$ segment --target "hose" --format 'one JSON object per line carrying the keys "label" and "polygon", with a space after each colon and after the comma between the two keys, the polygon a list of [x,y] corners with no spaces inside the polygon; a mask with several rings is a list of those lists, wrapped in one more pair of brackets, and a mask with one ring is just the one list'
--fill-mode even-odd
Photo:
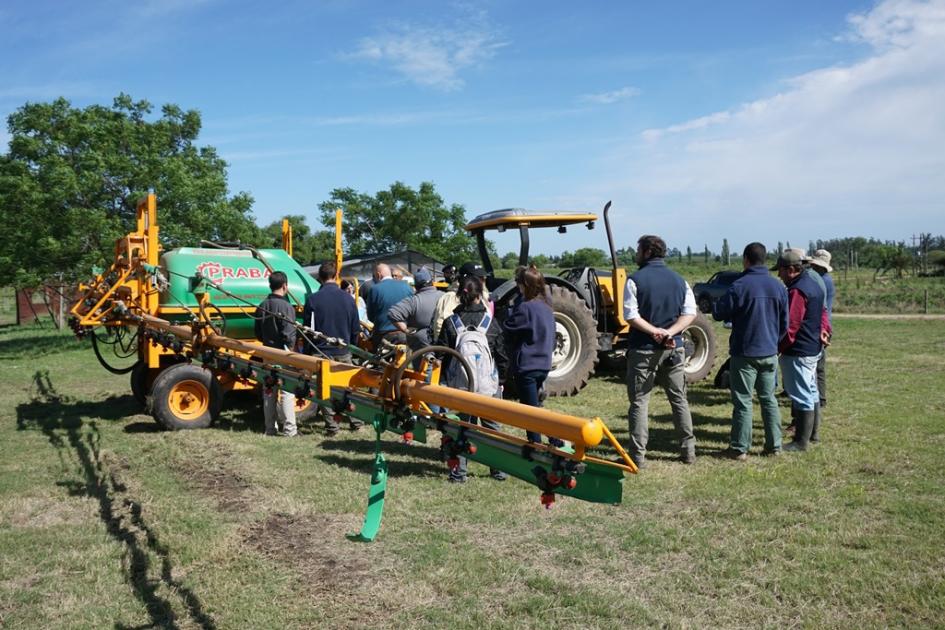
{"label": "hose", "polygon": [[100,364],[108,371],[114,374],[119,375],[126,374],[132,371],[137,363],[137,362],[125,368],[115,368],[108,364],[102,355],[98,345],[98,340],[96,335],[92,333],[91,337],[93,350]]}

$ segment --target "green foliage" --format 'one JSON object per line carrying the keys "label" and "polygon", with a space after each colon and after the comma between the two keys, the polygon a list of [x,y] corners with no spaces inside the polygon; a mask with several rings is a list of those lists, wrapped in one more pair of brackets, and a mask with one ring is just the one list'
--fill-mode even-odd
{"label": "green foliage", "polygon": [[28,103],[8,117],[9,152],[0,159],[0,274],[20,286],[36,284],[62,273],[67,279],[87,276],[92,266],[110,264],[114,240],[132,229],[137,200],[153,188],[159,197],[160,239],[166,248],[195,243],[201,239],[254,241],[258,234],[250,212],[253,198],[244,193],[228,197],[225,164],[212,147],[198,147],[194,144],[201,127],[200,113],[170,104],[162,106],[160,119],[150,120],[152,104],[121,94],[110,107],[94,105],[79,110],[62,98],[50,103]]}
{"label": "green foliage", "polygon": [[443,262],[479,259],[474,240],[465,231],[465,210],[461,204],[446,205],[432,182],[423,182],[417,191],[399,181],[372,196],[350,188],[332,189],[330,199],[319,204],[323,225],[334,226],[334,212],[339,206],[344,212],[343,233],[346,251],[360,253],[390,252],[408,248],[423,252]]}
{"label": "green foliage", "polygon": [[506,269],[514,269],[517,267],[519,260],[519,255],[515,252],[509,252],[502,256],[499,262],[501,268]]}
{"label": "green foliage", "polygon": [[567,251],[563,252],[559,258],[559,266],[564,268],[575,267],[608,267],[610,264],[609,258],[605,252],[598,248],[585,247],[579,249],[572,253]]}
{"label": "green foliage", "polygon": [[940,272],[945,272],[945,250],[933,250],[928,252],[928,262],[935,267],[937,267]]}
{"label": "green foliage", "polygon": [[313,233],[302,215],[288,215],[260,229],[260,243],[261,247],[281,247],[282,241],[282,219],[288,219],[293,231],[293,258],[302,265],[316,264],[324,260],[334,258],[334,236],[332,231],[319,231]]}

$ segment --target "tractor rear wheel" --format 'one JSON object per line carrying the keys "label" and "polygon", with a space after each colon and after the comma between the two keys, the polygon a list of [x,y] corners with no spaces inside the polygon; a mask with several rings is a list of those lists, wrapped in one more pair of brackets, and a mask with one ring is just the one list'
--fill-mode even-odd
{"label": "tractor rear wheel", "polygon": [[686,358],[685,373],[686,383],[694,383],[702,380],[707,377],[713,366],[716,358],[716,339],[714,330],[710,321],[701,313],[697,313],[696,318],[682,334],[684,343]]}
{"label": "tractor rear wheel", "polygon": [[551,286],[551,300],[555,318],[556,338],[552,358],[552,368],[544,384],[545,392],[550,396],[568,396],[576,394],[586,385],[598,361],[598,341],[596,321],[591,311],[581,297],[561,286]]}
{"label": "tractor rear wheel", "polygon": [[148,399],[150,412],[157,422],[170,430],[204,428],[209,427],[219,414],[222,403],[222,393],[218,382],[211,371],[192,364],[182,363],[170,367],[162,371],[155,379]]}

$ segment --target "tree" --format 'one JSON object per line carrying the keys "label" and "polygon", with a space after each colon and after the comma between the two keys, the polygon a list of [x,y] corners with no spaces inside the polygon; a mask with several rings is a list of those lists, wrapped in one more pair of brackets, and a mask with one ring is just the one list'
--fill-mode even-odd
{"label": "tree", "polygon": [[79,110],[62,98],[50,103],[28,103],[8,117],[9,151],[0,158],[0,274],[18,286],[34,285],[61,273],[69,280],[88,276],[93,265],[105,266],[112,260],[114,239],[132,230],[137,200],[152,188],[158,197],[161,244],[166,248],[198,243],[200,239],[254,242],[259,233],[250,213],[252,199],[246,192],[229,197],[226,179],[226,165],[213,148],[194,145],[201,127],[200,113],[170,104],[162,106],[160,118],[152,119],[152,104],[120,94],[110,107],[94,105]]}
{"label": "tree", "polygon": [[730,254],[729,247],[727,239],[723,239],[723,243],[721,253],[721,262],[726,266],[730,265]]}
{"label": "tree", "polygon": [[938,273],[945,273],[945,251],[941,250],[932,250],[928,252],[928,263],[936,268]]}
{"label": "tree", "polygon": [[[293,235],[293,258],[302,265],[316,264],[324,260],[334,258],[334,234],[330,231],[321,231],[312,233],[306,222],[305,217],[301,215],[287,215],[282,217],[289,220]],[[261,229],[260,246],[265,247],[281,247],[282,240],[282,218]]]}
{"label": "tree", "polygon": [[347,251],[361,253],[378,253],[409,249],[421,251],[441,261],[454,263],[479,259],[475,242],[465,231],[465,208],[458,204],[446,205],[431,182],[424,182],[415,190],[400,182],[395,182],[386,190],[379,191],[374,196],[357,192],[351,188],[332,189],[329,200],[319,203],[322,223],[327,227],[334,226],[335,209],[340,207],[344,211],[343,234]]}
{"label": "tree", "polygon": [[518,266],[519,256],[516,252],[509,252],[502,256],[500,262],[501,268],[506,269],[514,269]]}
{"label": "tree", "polygon": [[692,258],[693,256],[692,251],[690,246],[687,246],[687,250],[686,255],[687,259],[687,263],[691,264],[692,262]]}
{"label": "tree", "polygon": [[777,246],[777,257],[780,258],[783,253],[784,249],[783,243],[780,241],[778,241]]}
{"label": "tree", "polygon": [[709,261],[710,255],[710,251],[706,243],[704,250],[704,263],[707,265]]}

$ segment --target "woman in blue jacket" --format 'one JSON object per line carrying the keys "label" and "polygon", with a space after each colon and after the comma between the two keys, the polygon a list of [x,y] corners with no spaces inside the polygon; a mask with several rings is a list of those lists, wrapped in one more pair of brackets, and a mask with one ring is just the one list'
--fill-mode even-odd
{"label": "woman in blue jacket", "polygon": [[[552,354],[555,343],[555,324],[544,277],[535,266],[516,268],[515,279],[520,296],[511,309],[504,324],[504,328],[510,356],[509,375],[514,379],[520,402],[532,406],[540,407],[539,392],[552,367]],[[542,438],[537,432],[527,432],[529,441],[540,443]],[[556,438],[549,438],[549,443],[556,447],[564,443]]]}

